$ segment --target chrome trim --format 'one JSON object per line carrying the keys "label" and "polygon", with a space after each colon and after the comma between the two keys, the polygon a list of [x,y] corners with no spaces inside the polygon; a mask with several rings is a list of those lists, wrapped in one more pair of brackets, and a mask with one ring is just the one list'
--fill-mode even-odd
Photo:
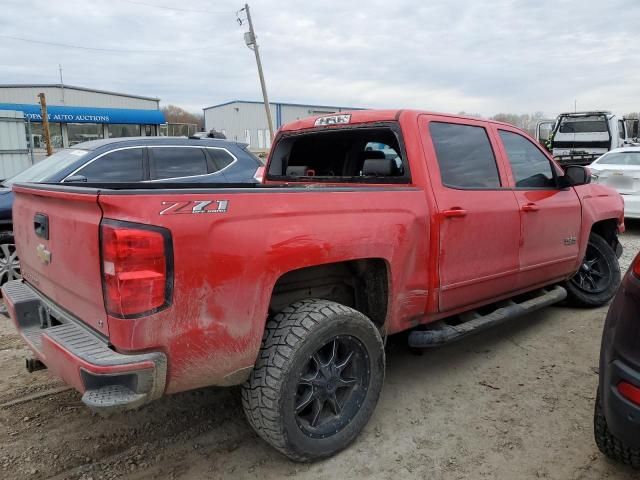
{"label": "chrome trim", "polygon": [[165,179],[143,180],[141,183],[163,182],[169,180],[202,177],[216,175],[222,172],[238,162],[237,157],[227,149],[222,147],[195,145],[138,145],[136,146],[127,146],[114,149],[103,153],[92,159],[88,162],[75,170],[65,177],[60,183],[64,183],[68,178],[74,176],[81,170],[85,168],[97,160],[107,155],[117,151],[140,148],[138,149],[153,148],[194,148],[216,150],[221,150],[225,152],[233,158],[233,161],[220,170],[211,173],[187,176],[166,178]]}

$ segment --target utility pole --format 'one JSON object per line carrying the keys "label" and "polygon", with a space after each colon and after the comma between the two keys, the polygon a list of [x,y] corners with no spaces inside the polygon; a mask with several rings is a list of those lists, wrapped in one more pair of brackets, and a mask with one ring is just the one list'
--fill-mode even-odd
{"label": "utility pole", "polygon": [[38,96],[40,101],[42,121],[43,125],[43,131],[45,139],[46,146],[47,152],[47,157],[53,154],[51,142],[49,126],[47,110],[46,99],[44,93],[39,93]]}
{"label": "utility pole", "polygon": [[[246,11],[247,20],[249,27],[249,31],[244,34],[245,42],[248,47],[249,48],[254,51],[258,70],[265,107],[271,140],[273,140],[274,134],[273,123],[270,108],[262,67],[258,46],[248,4],[245,4],[244,8],[239,11]],[[242,25],[242,19],[238,18],[238,22]]]}

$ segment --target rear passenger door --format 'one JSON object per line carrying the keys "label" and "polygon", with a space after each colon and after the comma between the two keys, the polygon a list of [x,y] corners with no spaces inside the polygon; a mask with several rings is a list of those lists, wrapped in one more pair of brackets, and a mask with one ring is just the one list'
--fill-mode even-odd
{"label": "rear passenger door", "polygon": [[150,177],[152,181],[166,181],[170,180],[183,181],[190,181],[195,180],[216,170],[209,165],[210,161],[203,147],[175,146],[154,146],[149,148],[149,159]]}
{"label": "rear passenger door", "polygon": [[543,152],[539,146],[513,128],[499,126],[494,128],[500,141],[501,154],[510,168],[510,182],[517,200],[521,218],[520,261],[521,274],[518,282],[522,288],[561,279],[575,270],[579,248],[577,241],[581,225],[581,205],[573,187],[559,188],[557,168]]}
{"label": "rear passenger door", "polygon": [[506,169],[500,164],[492,146],[486,122],[424,115],[419,120],[428,173],[437,206],[436,219],[438,224],[439,238],[438,271],[440,283],[439,308],[442,312],[463,308],[515,290],[519,264],[519,244],[520,222],[518,206],[512,191],[504,186],[507,182]]}

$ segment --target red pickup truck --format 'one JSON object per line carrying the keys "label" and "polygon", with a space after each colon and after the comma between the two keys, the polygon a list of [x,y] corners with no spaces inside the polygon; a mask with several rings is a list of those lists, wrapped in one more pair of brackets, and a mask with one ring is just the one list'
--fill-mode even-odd
{"label": "red pickup truck", "polygon": [[45,366],[81,392],[84,403],[102,414],[136,407],[164,395],[207,386],[242,385],[242,401],[249,422],[266,441],[292,459],[306,461],[328,456],[349,445],[369,420],[381,391],[385,367],[384,338],[406,330],[410,346],[420,348],[440,345],[565,298],[578,305],[599,306],[610,300],[620,282],[618,233],[623,230],[623,202],[617,192],[591,183],[586,167],[569,167],[563,171],[531,137],[510,125],[477,119],[407,110],[350,112],[301,120],[282,127],[274,140],[262,185],[94,184],[73,185],[27,184],[15,186],[14,229],[24,279],[7,283],[2,290],[10,315],[36,357],[27,361],[31,369]]}

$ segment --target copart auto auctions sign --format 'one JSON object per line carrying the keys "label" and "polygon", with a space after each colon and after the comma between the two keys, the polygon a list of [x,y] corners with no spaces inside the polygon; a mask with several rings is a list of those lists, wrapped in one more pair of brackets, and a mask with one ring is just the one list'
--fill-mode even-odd
{"label": "copart auto auctions sign", "polygon": [[[111,118],[107,115],[99,115],[77,114],[49,114],[47,116],[49,122],[87,122],[108,123]],[[25,113],[25,117],[29,119],[29,120],[41,122],[42,120],[42,115],[38,113]]]}

